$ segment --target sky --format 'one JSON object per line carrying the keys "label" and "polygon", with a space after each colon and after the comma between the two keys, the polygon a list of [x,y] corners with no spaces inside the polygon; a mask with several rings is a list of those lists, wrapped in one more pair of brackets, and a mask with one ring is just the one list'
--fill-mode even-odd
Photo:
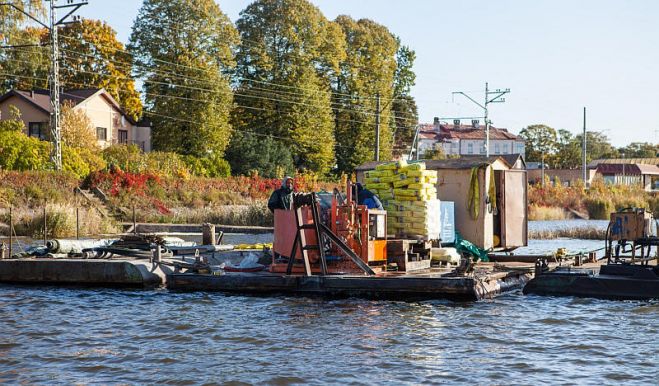
{"label": "sky", "polygon": [[[453,91],[462,91],[483,104],[486,81],[491,89],[510,89],[503,103],[489,104],[489,115],[494,127],[506,128],[515,133],[532,124],[544,124],[578,134],[583,130],[583,107],[587,109],[586,129],[600,132],[609,137],[614,146],[623,146],[633,142],[659,142],[659,1],[651,0],[495,0],[311,0],[329,20],[345,13],[355,19],[368,18],[385,26],[416,52],[414,68],[417,78],[412,93],[418,103],[420,123],[432,123],[434,117],[444,118],[482,116],[482,109],[461,95],[453,95]],[[116,30],[121,41],[126,42],[141,2],[126,0],[91,0],[78,13],[84,17],[105,20]],[[234,23],[251,0],[217,1],[222,10]]]}

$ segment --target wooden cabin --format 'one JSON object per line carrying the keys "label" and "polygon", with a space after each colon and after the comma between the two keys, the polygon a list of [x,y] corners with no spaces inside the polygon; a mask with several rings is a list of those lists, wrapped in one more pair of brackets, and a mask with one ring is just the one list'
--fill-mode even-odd
{"label": "wooden cabin", "polygon": [[[463,238],[484,249],[503,250],[510,250],[527,245],[527,178],[525,169],[514,169],[501,157],[493,156],[491,157],[474,157],[444,160],[425,160],[426,170],[438,170],[437,198],[444,201],[453,201],[455,205],[455,228]],[[472,216],[469,209],[469,194],[473,167],[478,169],[478,216]],[[356,168],[357,182],[363,182],[365,171],[374,169],[378,162],[368,162]],[[496,209],[494,209],[488,196],[491,172],[493,172],[496,196]]]}

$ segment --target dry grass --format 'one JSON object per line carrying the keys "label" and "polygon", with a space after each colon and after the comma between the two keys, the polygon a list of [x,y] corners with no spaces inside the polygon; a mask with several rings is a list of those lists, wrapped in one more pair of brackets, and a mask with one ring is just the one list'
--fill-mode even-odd
{"label": "dry grass", "polygon": [[539,206],[534,204],[530,204],[528,208],[528,212],[529,220],[563,220],[571,218],[570,213],[564,209],[560,207],[553,207]]}
{"label": "dry grass", "polygon": [[159,223],[170,223],[193,224],[210,223],[226,225],[257,226],[273,226],[273,218],[272,213],[268,210],[265,202],[255,202],[248,205],[225,205],[207,206],[199,208],[179,207],[171,208],[170,213],[166,214],[158,213],[153,211],[137,213],[138,221],[142,222]]}
{"label": "dry grass", "polygon": [[[47,204],[46,209],[46,217],[47,237],[74,237],[76,233],[76,206],[67,204]],[[35,208],[19,207],[12,210],[14,229],[17,235],[39,238],[43,237],[43,225],[44,221],[43,208]],[[118,233],[121,229],[113,220],[103,217],[95,209],[82,206],[79,210],[79,232],[81,237],[93,236],[101,234]],[[8,236],[9,224],[9,209],[0,209],[0,231],[3,235]]]}
{"label": "dry grass", "polygon": [[552,230],[545,230],[529,231],[528,238],[531,239],[545,239],[567,238],[580,239],[603,240],[605,239],[605,230],[595,227],[579,227],[575,228],[563,228]]}

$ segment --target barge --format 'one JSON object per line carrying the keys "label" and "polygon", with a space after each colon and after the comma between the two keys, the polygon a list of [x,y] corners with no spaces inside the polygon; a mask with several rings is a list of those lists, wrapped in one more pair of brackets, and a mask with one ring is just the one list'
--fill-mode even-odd
{"label": "barge", "polygon": [[403,300],[445,299],[461,301],[473,301],[491,298],[502,293],[522,288],[532,277],[532,272],[525,270],[490,271],[468,276],[454,276],[449,272],[431,269],[423,272],[405,273],[384,273],[372,276],[360,275],[290,275],[267,272],[235,272],[218,274],[208,273],[174,273],[167,275],[167,288],[176,291],[218,291],[222,292],[261,295],[283,294],[290,295],[315,296],[334,298],[356,297],[370,299]]}

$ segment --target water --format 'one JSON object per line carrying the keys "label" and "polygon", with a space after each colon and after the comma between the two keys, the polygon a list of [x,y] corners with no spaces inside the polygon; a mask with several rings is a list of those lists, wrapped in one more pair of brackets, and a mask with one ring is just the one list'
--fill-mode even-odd
{"label": "water", "polygon": [[0,296],[0,384],[208,384],[234,382],[278,384],[368,383],[410,384],[429,383],[512,384],[656,384],[659,353],[659,302],[620,302],[584,299],[523,296],[518,292],[476,303],[456,303],[445,301],[409,302],[368,301],[359,299],[327,300],[308,298],[231,296],[218,293],[171,293],[166,290],[142,291],[9,286],[1,285]]}
{"label": "water", "polygon": [[[276,384],[416,384],[439,383],[464,384],[657,384],[659,369],[659,301],[643,302],[525,296],[518,291],[490,300],[467,303],[445,301],[399,302],[353,299],[331,300],[297,297],[255,297],[208,293],[175,293],[162,289],[141,291],[0,285],[0,384],[8,384]],[[564,246],[573,252],[601,247],[602,241],[560,239],[556,240],[530,240],[530,246],[516,253],[547,253]],[[227,236],[226,243],[252,242],[250,236]],[[268,242],[266,235],[254,241]]]}

